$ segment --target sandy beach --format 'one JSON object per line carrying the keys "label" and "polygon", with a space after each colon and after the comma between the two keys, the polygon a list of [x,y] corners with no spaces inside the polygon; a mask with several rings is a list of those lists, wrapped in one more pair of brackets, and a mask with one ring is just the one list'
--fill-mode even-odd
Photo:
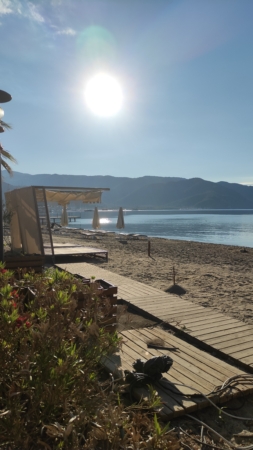
{"label": "sandy beach", "polygon": [[99,264],[106,269],[140,282],[149,284],[166,292],[173,284],[173,266],[176,274],[176,284],[183,288],[181,294],[185,300],[213,308],[249,324],[253,324],[253,292],[252,288],[253,248],[231,246],[155,238],[150,238],[150,256],[148,256],[148,237],[142,237],[136,238],[125,234],[95,233],[88,237],[83,230],[61,229],[52,233],[54,242],[75,243],[79,245],[90,246],[108,250],[109,254],[108,263],[94,258],[89,259],[90,264]]}

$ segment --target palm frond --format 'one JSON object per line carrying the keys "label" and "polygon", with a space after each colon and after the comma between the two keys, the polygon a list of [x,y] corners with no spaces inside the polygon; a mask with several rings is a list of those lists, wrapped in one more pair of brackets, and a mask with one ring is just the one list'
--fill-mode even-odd
{"label": "palm frond", "polygon": [[13,172],[12,169],[7,162],[2,159],[1,160],[1,165],[3,166],[10,176],[12,176]]}
{"label": "palm frond", "polygon": [[[17,163],[16,159],[9,153],[11,152],[9,152],[3,148],[2,144],[0,142],[0,162],[2,167],[3,166],[9,174],[10,176],[14,173],[9,165],[3,158],[7,158],[8,160],[12,162]],[[0,168],[1,171],[1,166]]]}
{"label": "palm frond", "polygon": [[2,156],[6,158],[10,161],[14,163],[17,163],[17,160],[11,155],[9,151],[5,150],[4,149],[0,143],[0,152]]}
{"label": "palm frond", "polygon": [[2,120],[0,120],[0,127],[1,125],[4,129],[8,130],[6,129],[12,129],[12,126],[9,124],[8,124]]}

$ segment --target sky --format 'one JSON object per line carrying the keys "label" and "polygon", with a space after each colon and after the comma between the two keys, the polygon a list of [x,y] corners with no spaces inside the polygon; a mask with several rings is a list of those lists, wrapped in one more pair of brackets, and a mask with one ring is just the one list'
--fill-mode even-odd
{"label": "sky", "polygon": [[[1,134],[1,143],[19,162],[12,168],[19,172],[35,174],[109,175],[134,178],[149,175],[190,178],[197,177],[216,182],[225,181],[253,185],[253,26],[253,0],[14,0],[0,0],[0,89],[12,94],[12,101],[1,105],[5,113],[3,120],[12,125],[12,130]],[[102,72],[109,74],[118,80],[122,90],[123,102],[119,113],[108,117],[97,116],[87,106],[84,95],[86,83],[95,75]]]}

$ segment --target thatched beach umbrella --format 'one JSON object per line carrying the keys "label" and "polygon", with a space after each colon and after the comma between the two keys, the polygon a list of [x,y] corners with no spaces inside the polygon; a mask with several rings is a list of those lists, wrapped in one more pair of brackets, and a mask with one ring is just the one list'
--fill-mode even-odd
{"label": "thatched beach umbrella", "polygon": [[63,206],[61,218],[61,225],[64,226],[68,226],[68,216],[66,206],[66,204],[64,205]]}
{"label": "thatched beach umbrella", "polygon": [[92,224],[92,227],[95,229],[99,229],[100,227],[100,223],[98,211],[97,207],[95,207],[94,212]]}
{"label": "thatched beach umbrella", "polygon": [[0,91],[0,103],[5,103],[11,101],[12,98],[10,94],[5,91],[1,90]]}
{"label": "thatched beach umbrella", "polygon": [[123,210],[121,206],[119,209],[117,224],[116,226],[118,229],[122,229],[125,228],[124,219]]}

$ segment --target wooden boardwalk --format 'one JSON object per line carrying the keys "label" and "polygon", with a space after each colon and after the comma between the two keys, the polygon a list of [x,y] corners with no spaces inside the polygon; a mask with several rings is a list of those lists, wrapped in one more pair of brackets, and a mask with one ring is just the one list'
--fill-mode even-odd
{"label": "wooden boardwalk", "polygon": [[[195,394],[203,393],[215,403],[221,404],[236,397],[248,394],[253,392],[253,385],[240,384],[240,381],[230,388],[220,396],[216,393],[210,393],[223,384],[228,378],[241,375],[246,375],[242,371],[198,349],[158,327],[152,328],[125,331],[120,333],[123,339],[122,349],[118,353],[114,354],[110,357],[103,358],[103,363],[107,370],[113,373],[117,376],[124,376],[124,370],[133,371],[132,363],[138,358],[147,360],[155,356],[169,355],[173,360],[173,364],[171,368],[161,381],[154,383],[154,387],[164,404],[160,413],[166,420],[201,409],[210,405],[207,399],[202,396],[191,396]],[[147,342],[158,338],[163,341],[163,345],[169,347],[173,351],[151,349],[147,347]],[[149,390],[145,387],[136,387],[132,389],[132,395],[138,399],[149,396]]]}
{"label": "wooden boardwalk", "polygon": [[253,331],[253,327],[242,322],[224,315],[211,308],[207,308],[184,300],[179,296],[168,294],[160,290],[103,269],[97,265],[85,263],[68,263],[66,264],[57,264],[60,268],[74,274],[78,274],[88,278],[94,276],[99,279],[104,279],[117,286],[118,286],[118,298],[127,301],[136,308],[146,313],[162,322],[169,324],[173,329],[178,330],[181,334],[189,337],[194,341],[205,347],[216,351],[218,355],[231,358],[234,362],[239,361],[244,368],[253,373],[253,347],[252,343]]}

